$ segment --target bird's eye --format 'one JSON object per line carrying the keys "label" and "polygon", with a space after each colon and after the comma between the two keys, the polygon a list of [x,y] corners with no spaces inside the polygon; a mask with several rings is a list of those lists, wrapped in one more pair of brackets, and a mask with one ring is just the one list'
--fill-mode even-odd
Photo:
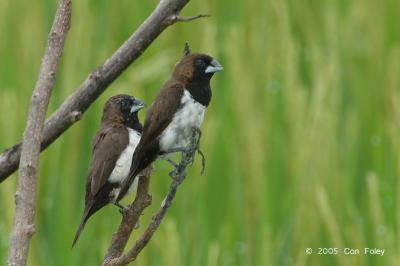
{"label": "bird's eye", "polygon": [[196,67],[201,68],[205,68],[206,66],[206,64],[204,60],[202,59],[199,59],[195,60],[195,63]]}

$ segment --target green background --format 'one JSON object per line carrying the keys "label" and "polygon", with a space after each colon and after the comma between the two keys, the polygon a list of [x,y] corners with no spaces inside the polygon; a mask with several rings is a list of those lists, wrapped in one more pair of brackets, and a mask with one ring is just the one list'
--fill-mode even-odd
{"label": "green background", "polygon": [[[192,0],[183,12],[184,16],[210,12],[213,17],[175,25],[164,32],[146,51],[90,108],[83,118],[56,141],[41,157],[35,234],[31,246],[28,265],[98,265],[120,220],[120,214],[114,206],[108,206],[90,220],[76,247],[71,250],[71,242],[82,215],[85,177],[90,155],[90,142],[98,127],[104,101],[114,94],[129,93],[151,104],[163,82],[168,79],[176,61],[180,58],[185,40],[189,41],[193,50],[212,54],[226,67],[212,79],[213,97],[203,125],[202,149],[207,158],[206,173],[200,177],[201,164],[199,158],[191,169],[164,221],[145,250],[140,255],[135,265],[212,266],[227,265],[398,265],[400,258],[400,69],[400,1],[396,0],[307,0],[222,0],[218,1]],[[30,98],[54,14],[56,1],[0,0],[0,150],[6,149],[21,139]],[[49,115],[75,90],[91,71],[104,62],[132,33],[156,5],[158,1],[106,0],[75,0],[73,4],[72,24],[49,107]],[[6,262],[9,232],[13,222],[15,189],[17,178],[15,174],[0,185],[0,265]],[[168,188],[170,166],[164,162],[156,162],[156,172],[151,181],[152,205],[141,219],[140,233],[160,204]],[[361,255],[315,255],[319,247],[359,248]],[[363,255],[365,247],[386,249],[384,256]],[[304,250],[310,246],[315,253],[307,256]]]}

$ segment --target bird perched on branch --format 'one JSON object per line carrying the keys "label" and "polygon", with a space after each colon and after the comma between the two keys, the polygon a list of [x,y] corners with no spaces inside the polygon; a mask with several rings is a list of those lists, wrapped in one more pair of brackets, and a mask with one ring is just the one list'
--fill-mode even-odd
{"label": "bird perched on branch", "polygon": [[149,110],[146,117],[142,137],[134,153],[131,167],[129,175],[122,185],[117,200],[122,199],[135,179],[136,175],[148,166],[159,156],[175,152],[183,152],[189,145],[192,135],[193,129],[200,130],[200,126],[203,120],[205,110],[210,103],[212,92],[211,94],[210,80],[215,73],[224,69],[217,60],[206,54],[191,53],[188,45],[186,42],[183,57],[176,65],[171,78],[162,87],[155,101]]}
{"label": "bird perched on branch", "polygon": [[[89,166],[86,185],[85,207],[83,217],[74,239],[73,246],[75,245],[88,219],[97,211],[109,203],[114,203],[119,192],[122,181],[128,176],[132,160],[132,156],[141,136],[143,128],[138,118],[138,111],[145,107],[145,104],[139,100],[129,95],[117,95],[110,98],[106,103],[103,112],[100,129],[97,133],[93,140],[92,147],[92,157]],[[122,208],[117,202],[116,205]],[[132,184],[132,190],[135,184]]]}

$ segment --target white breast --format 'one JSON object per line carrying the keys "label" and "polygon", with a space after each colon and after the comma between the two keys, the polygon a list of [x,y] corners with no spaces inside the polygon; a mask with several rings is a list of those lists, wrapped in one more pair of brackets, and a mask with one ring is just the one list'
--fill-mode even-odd
{"label": "white breast", "polygon": [[112,172],[108,179],[109,182],[114,183],[120,183],[126,178],[129,173],[132,161],[132,157],[135,149],[137,145],[139,142],[141,135],[136,131],[130,128],[127,128],[129,132],[129,143],[128,145],[120,155]]}
{"label": "white breast", "polygon": [[160,142],[160,149],[163,151],[167,151],[171,149],[184,148],[188,146],[192,135],[192,128],[195,127],[199,128],[203,120],[205,111],[205,106],[194,100],[189,92],[185,88],[181,103],[182,107],[174,116],[171,122],[161,135]]}

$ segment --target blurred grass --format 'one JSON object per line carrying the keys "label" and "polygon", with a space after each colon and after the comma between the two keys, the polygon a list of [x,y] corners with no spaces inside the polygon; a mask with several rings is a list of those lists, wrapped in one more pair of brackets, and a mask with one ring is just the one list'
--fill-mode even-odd
{"label": "blurred grass", "polygon": [[[205,176],[199,176],[200,162],[192,168],[164,222],[146,249],[138,258],[137,265],[210,265],[398,265],[400,254],[400,32],[398,25],[400,2],[395,0],[307,1],[284,0],[222,1],[193,1],[185,8],[184,14],[212,13],[214,17],[171,27],[111,86],[89,110],[82,119],[43,154],[41,161],[36,223],[37,231],[32,242],[29,265],[98,265],[121,217],[113,206],[108,207],[89,222],[76,249],[70,250],[72,238],[81,217],[85,176],[90,153],[90,142],[98,126],[103,104],[112,94],[128,93],[151,103],[162,83],[168,78],[175,63],[180,57],[184,41],[189,40],[193,50],[207,52],[219,59],[226,68],[213,79],[213,101],[207,112],[203,128],[202,148],[208,159]],[[9,147],[21,138],[31,92],[35,82],[48,31],[51,25],[56,1],[39,0],[34,3],[20,0],[0,0],[0,150]],[[53,112],[79,85],[90,71],[103,62],[136,28],[151,11],[157,1],[91,1],[74,1],[73,21],[49,110]],[[15,174],[0,186],[0,264],[6,261],[9,231],[13,220],[14,206],[13,197],[17,179]],[[140,232],[161,201],[169,185],[168,165],[160,161],[151,185],[153,204],[143,216]],[[319,247],[359,248],[362,254],[365,247],[385,248],[385,256],[306,255],[304,251],[308,246],[315,250]]]}

